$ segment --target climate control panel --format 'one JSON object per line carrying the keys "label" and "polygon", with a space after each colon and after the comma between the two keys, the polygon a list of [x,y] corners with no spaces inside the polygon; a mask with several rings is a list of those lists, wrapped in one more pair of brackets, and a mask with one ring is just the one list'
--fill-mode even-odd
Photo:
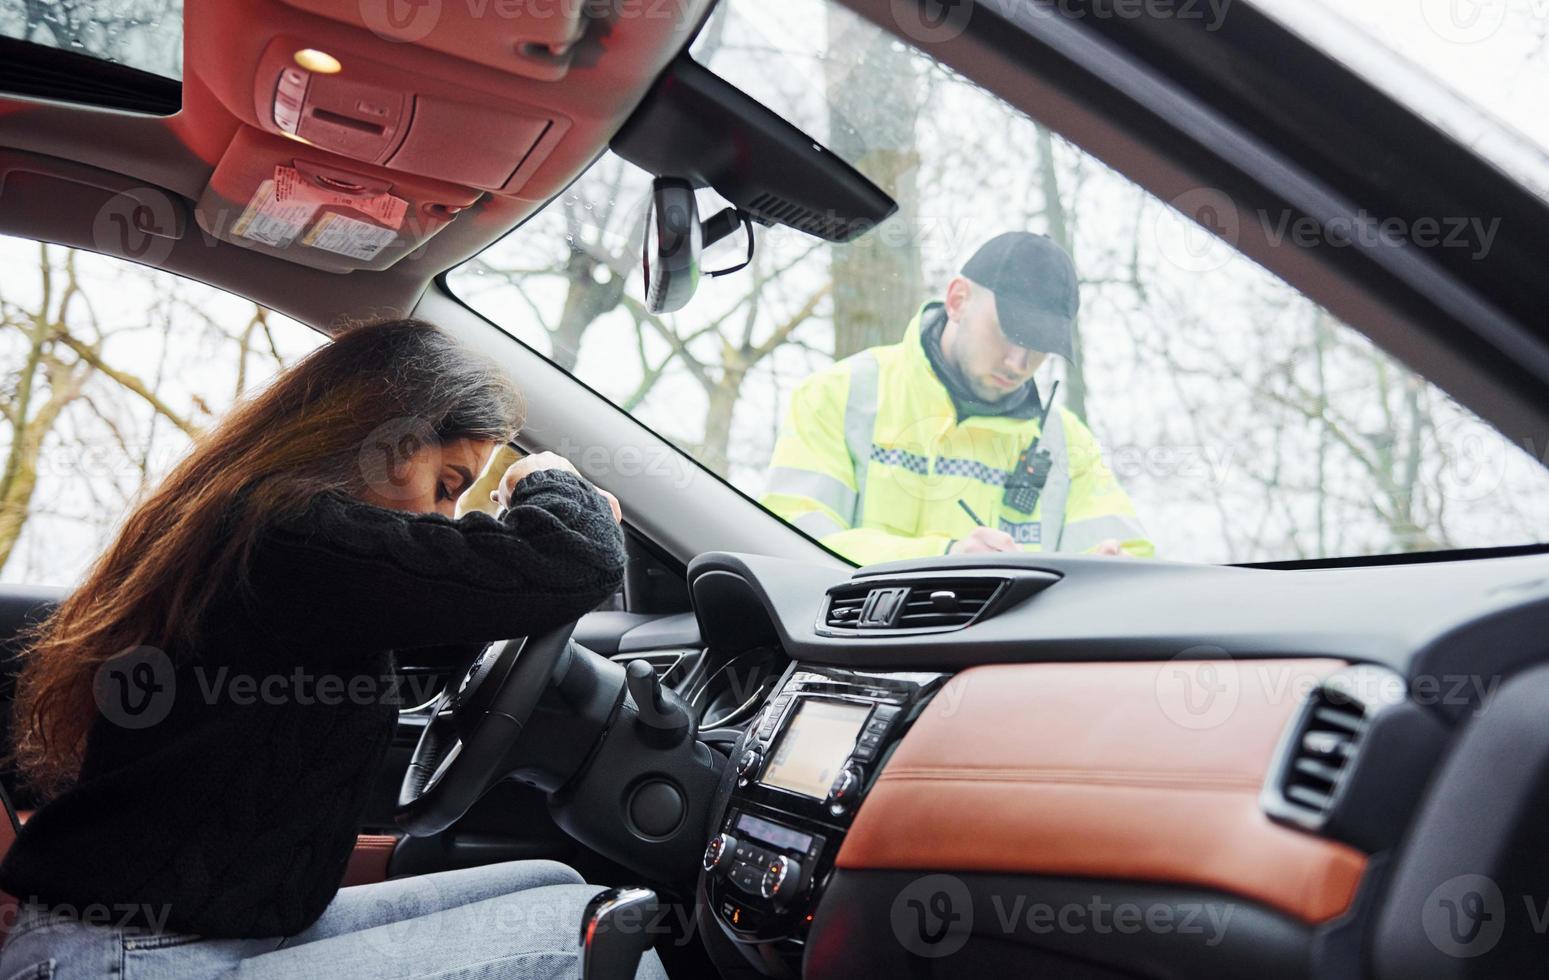
{"label": "climate control panel", "polygon": [[744,945],[772,944],[786,956],[798,956],[817,903],[854,813],[894,744],[947,676],[935,673],[874,673],[794,664],[738,745],[727,778],[731,782],[703,857],[705,898],[718,924],[733,938]]}

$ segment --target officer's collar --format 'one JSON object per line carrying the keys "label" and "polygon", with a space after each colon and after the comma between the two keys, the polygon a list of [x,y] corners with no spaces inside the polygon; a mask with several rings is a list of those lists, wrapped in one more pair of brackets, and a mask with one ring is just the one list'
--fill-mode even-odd
{"label": "officer's collar", "polygon": [[934,373],[951,396],[960,422],[968,417],[1004,417],[1024,419],[1036,418],[1041,412],[1041,398],[1034,381],[1030,379],[1020,388],[997,401],[990,402],[980,399],[974,394],[961,373],[945,355],[941,347],[941,339],[947,320],[944,304],[932,301],[923,307],[919,316],[919,341],[924,354]]}

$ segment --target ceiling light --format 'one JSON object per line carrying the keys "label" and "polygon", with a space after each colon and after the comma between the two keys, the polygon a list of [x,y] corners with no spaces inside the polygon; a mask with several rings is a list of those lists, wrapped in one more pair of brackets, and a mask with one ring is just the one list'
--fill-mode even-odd
{"label": "ceiling light", "polygon": [[334,74],[341,71],[342,66],[338,59],[327,53],[316,49],[307,48],[296,51],[293,57],[296,63],[301,67],[309,71],[320,74]]}

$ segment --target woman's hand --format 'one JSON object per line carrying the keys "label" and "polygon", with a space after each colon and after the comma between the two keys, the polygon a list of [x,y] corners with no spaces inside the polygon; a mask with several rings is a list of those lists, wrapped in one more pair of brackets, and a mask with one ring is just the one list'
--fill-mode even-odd
{"label": "woman's hand", "polygon": [[491,500],[501,507],[509,507],[511,496],[517,483],[524,478],[533,473],[546,470],[561,470],[580,477],[572,463],[563,457],[551,452],[541,452],[523,457],[510,465],[503,476],[497,489],[491,492]]}
{"label": "woman's hand", "polygon": [[[517,484],[528,475],[545,470],[561,470],[580,477],[572,463],[563,457],[551,452],[541,452],[524,457],[508,467],[497,489],[491,492],[491,500],[501,507],[509,507],[511,496]],[[617,523],[622,521],[620,504],[612,493],[593,487],[595,491],[601,495],[608,504]]]}
{"label": "woman's hand", "polygon": [[616,496],[607,491],[593,487],[599,493],[610,506],[613,516],[616,522],[621,524],[622,518],[621,506]]}

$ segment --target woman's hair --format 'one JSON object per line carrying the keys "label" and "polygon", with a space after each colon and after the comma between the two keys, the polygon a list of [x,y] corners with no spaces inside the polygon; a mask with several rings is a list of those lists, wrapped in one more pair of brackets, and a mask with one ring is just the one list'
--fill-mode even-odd
{"label": "woman's hair", "polygon": [[523,409],[517,389],[495,364],[429,324],[407,318],[354,327],[284,371],[258,393],[237,403],[218,425],[197,437],[189,455],[130,513],[112,543],[90,568],[83,582],[27,638],[13,712],[13,758],[36,792],[52,795],[76,777],[97,710],[92,689],[97,669],[106,661],[139,645],[186,647],[195,640],[204,611],[221,587],[244,584],[250,550],[265,524],[301,509],[315,494],[338,489],[359,497],[368,487],[391,494],[394,466],[416,451],[465,437],[504,443],[514,437]]}

